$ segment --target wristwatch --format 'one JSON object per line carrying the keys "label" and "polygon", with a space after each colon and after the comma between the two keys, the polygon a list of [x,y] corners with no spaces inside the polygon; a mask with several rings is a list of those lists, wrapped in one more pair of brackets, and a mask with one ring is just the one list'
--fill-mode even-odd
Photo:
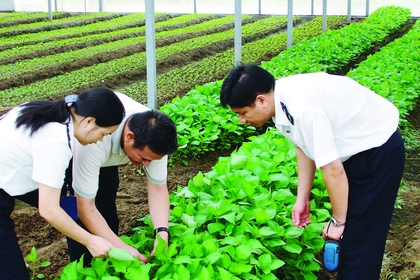
{"label": "wristwatch", "polygon": [[159,232],[164,231],[168,233],[168,242],[170,238],[170,233],[168,228],[164,227],[159,227],[155,229],[154,232],[154,238],[156,238],[156,234]]}
{"label": "wristwatch", "polygon": [[338,223],[334,217],[332,217],[331,221],[332,225],[337,227],[344,226],[346,222]]}

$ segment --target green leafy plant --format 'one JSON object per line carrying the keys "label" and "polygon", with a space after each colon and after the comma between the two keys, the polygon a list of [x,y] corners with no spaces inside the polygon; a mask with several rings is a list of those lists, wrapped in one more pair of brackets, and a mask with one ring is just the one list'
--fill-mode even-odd
{"label": "green leafy plant", "polygon": [[[291,210],[296,198],[297,172],[293,144],[281,136],[276,129],[269,129],[262,135],[252,137],[229,157],[221,158],[211,171],[205,174],[199,173],[186,186],[171,194],[171,203],[172,207],[170,220],[171,242],[165,258],[160,265],[149,270],[151,279],[316,279],[314,272],[321,268],[314,255],[322,248],[323,241],[320,236],[324,223],[330,216],[328,209],[324,209],[329,199],[321,192],[326,188],[321,184],[322,180],[318,172],[316,179],[311,206],[312,211],[311,216],[313,223],[304,229],[296,228],[291,222]],[[145,242],[154,230],[149,215],[140,220],[146,224],[135,229],[136,233],[127,241],[141,251],[147,250],[150,241]]]}
{"label": "green leafy plant", "polygon": [[[67,280],[84,279],[91,280],[95,279],[118,280],[123,279],[132,280],[136,280],[140,279],[145,280],[150,279],[149,275],[152,268],[160,266],[162,264],[161,259],[165,259],[168,252],[166,249],[167,245],[165,241],[159,236],[156,251],[156,256],[145,255],[152,261],[146,264],[141,263],[138,259],[131,256],[129,251],[117,248],[111,248],[107,258],[95,258],[93,259],[90,267],[83,267],[83,256],[79,261],[75,261],[66,266],[63,270],[61,276],[60,280]],[[153,242],[152,238],[141,239],[150,243],[153,249]],[[135,237],[130,240],[125,240],[128,244],[132,244]]]}
{"label": "green leafy plant", "polygon": [[49,266],[52,263],[49,261],[41,261],[37,254],[36,249],[35,247],[32,247],[30,252],[26,257],[26,261],[27,259],[28,263],[26,263],[27,268],[29,268],[31,272],[31,280],[36,279],[44,279],[45,275],[41,273],[37,273],[37,269]]}

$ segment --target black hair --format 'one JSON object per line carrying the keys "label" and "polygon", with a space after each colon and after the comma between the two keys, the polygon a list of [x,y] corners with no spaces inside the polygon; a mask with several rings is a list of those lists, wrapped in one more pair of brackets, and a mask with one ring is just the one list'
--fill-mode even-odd
{"label": "black hair", "polygon": [[220,95],[220,102],[223,107],[227,107],[228,105],[232,108],[239,108],[247,106],[253,106],[255,99],[257,95],[267,93],[274,89],[275,81],[273,75],[264,69],[254,64],[239,64],[231,69],[222,84]]}
{"label": "black hair", "polygon": [[105,88],[92,88],[78,95],[75,102],[68,103],[63,99],[56,101],[34,101],[22,104],[22,108],[15,122],[17,128],[23,125],[30,130],[32,134],[45,125],[51,122],[55,122],[64,123],[68,122],[71,117],[70,107],[74,108],[76,114],[85,117],[94,117],[98,126],[103,127],[107,127],[120,124],[124,118],[125,112],[124,106],[118,97],[112,90]]}
{"label": "black hair", "polygon": [[133,114],[129,120],[128,127],[134,134],[134,148],[141,150],[147,146],[154,153],[163,156],[175,152],[178,147],[176,125],[168,116],[163,113],[156,110],[149,110],[144,112]]}

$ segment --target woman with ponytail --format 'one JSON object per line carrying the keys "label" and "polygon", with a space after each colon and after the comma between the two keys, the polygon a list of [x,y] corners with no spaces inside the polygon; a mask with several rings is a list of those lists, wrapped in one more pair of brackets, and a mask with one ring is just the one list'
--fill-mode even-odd
{"label": "woman with ponytail", "polygon": [[16,198],[39,208],[39,214],[52,226],[65,235],[85,245],[93,256],[97,257],[106,256],[109,249],[113,247],[111,243],[101,237],[93,235],[76,224],[72,218],[60,207],[60,197],[66,170],[72,157],[72,150],[77,140],[82,145],[93,144],[115,131],[123,119],[125,114],[124,106],[114,92],[105,88],[92,88],[79,95],[70,95],[59,101],[35,101],[22,104],[0,117],[0,258],[0,279],[29,280],[30,276],[25,264],[14,229],[14,223],[10,216],[14,208]]}

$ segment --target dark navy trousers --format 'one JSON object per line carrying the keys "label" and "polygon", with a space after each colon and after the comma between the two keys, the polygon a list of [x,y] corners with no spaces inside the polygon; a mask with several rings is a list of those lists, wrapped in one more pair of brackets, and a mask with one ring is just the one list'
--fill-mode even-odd
{"label": "dark navy trousers", "polygon": [[375,280],[380,279],[380,274],[387,236],[397,194],[403,174],[405,159],[405,150],[403,140],[397,130],[384,145],[368,150],[355,155],[343,163],[349,183],[349,193],[348,210],[346,224],[341,245],[341,260],[337,279],[352,280]]}
{"label": "dark navy trousers", "polygon": [[[10,216],[14,208],[16,198],[34,207],[38,207],[38,190],[33,191],[24,195],[13,197],[9,195],[0,188],[0,280],[29,280],[30,276],[20,249],[14,228],[14,223]],[[119,221],[116,206],[116,196],[119,185],[119,181],[118,166],[106,167],[100,169],[98,194],[95,199],[95,203],[99,211],[103,216],[112,230],[118,235]],[[73,261],[78,260],[84,254],[84,262],[85,266],[90,264],[92,257],[87,248],[71,239],[67,238],[70,260]],[[71,161],[66,173],[65,185],[69,186],[70,193],[74,193],[71,187],[72,176]],[[64,185],[62,195],[66,193],[67,189]],[[79,219],[76,223],[84,227]]]}
{"label": "dark navy trousers", "polygon": [[[23,195],[15,196],[11,196],[1,189],[0,190],[0,280],[30,280],[30,275],[28,270],[26,267],[25,262],[20,249],[14,227],[14,223],[10,216],[14,208],[16,198],[34,207],[38,208],[38,189]],[[61,194],[64,194],[64,188]],[[71,160],[69,165],[71,167]]]}
{"label": "dark navy trousers", "polygon": [[0,189],[0,280],[30,280],[30,275],[28,270],[26,267],[24,259],[20,249],[14,227],[14,223],[10,216],[14,208],[15,202],[15,198],[6,193],[4,190]]}

